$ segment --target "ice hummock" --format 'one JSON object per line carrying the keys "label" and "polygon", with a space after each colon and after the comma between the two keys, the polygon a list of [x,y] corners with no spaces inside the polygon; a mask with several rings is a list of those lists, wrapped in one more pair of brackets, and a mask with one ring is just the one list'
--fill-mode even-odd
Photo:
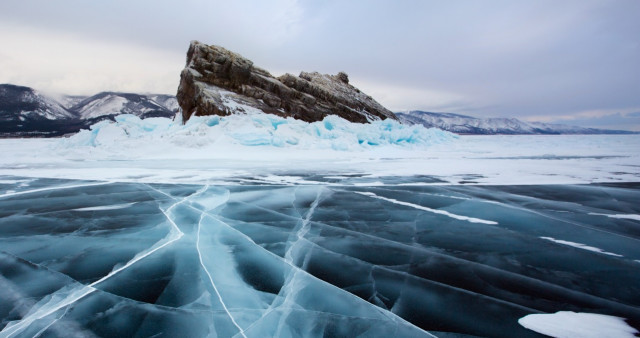
{"label": "ice hummock", "polygon": [[62,140],[60,146],[64,148],[91,147],[106,149],[112,147],[121,148],[123,143],[152,142],[160,149],[164,145],[191,148],[200,148],[208,146],[266,146],[282,148],[321,149],[328,149],[340,151],[353,151],[364,150],[382,146],[397,146],[405,148],[421,148],[455,139],[457,135],[436,129],[428,129],[421,126],[407,126],[390,119],[365,124],[353,123],[336,116],[328,116],[322,121],[310,123],[263,113],[235,114],[223,117],[217,116],[193,117],[184,125],[180,119],[153,118],[141,119],[133,115],[121,115],[116,117],[116,121],[103,121],[93,125],[90,130],[83,130],[68,139]]}

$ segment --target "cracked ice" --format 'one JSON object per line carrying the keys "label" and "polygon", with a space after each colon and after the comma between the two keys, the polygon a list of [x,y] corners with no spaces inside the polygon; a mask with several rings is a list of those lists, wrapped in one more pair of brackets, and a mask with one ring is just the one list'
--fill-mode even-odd
{"label": "cracked ice", "polygon": [[[295,185],[202,185],[123,183],[49,179],[12,178],[0,186],[0,321],[0,337],[67,336],[178,336],[201,337],[332,336],[429,336],[448,332],[485,336],[538,336],[517,323],[526,315],[562,310],[605,313],[631,319],[640,318],[638,234],[635,220],[602,217],[598,214],[637,213],[638,190],[632,186],[539,186],[519,187],[406,186],[385,182],[385,186]],[[603,249],[601,253],[563,245],[564,240]],[[611,210],[612,200],[619,210]]]}

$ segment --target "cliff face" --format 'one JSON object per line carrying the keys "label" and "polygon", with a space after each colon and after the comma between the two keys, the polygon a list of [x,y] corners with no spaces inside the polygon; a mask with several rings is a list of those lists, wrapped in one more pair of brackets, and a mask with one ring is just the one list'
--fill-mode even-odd
{"label": "cliff face", "polygon": [[280,116],[289,116],[309,122],[322,120],[326,115],[337,115],[350,121],[364,123],[374,120],[390,118],[397,119],[395,115],[370,97],[348,83],[348,76],[342,72],[335,75],[325,75],[315,72],[309,73],[303,72],[298,76],[286,74],[278,78],[273,77],[269,72],[253,65],[253,62],[237,54],[218,46],[208,46],[194,40],[190,45],[187,55],[187,63],[182,73],[177,95],[178,103],[182,109],[183,121],[187,121],[192,115],[227,115],[245,110],[234,102]]}

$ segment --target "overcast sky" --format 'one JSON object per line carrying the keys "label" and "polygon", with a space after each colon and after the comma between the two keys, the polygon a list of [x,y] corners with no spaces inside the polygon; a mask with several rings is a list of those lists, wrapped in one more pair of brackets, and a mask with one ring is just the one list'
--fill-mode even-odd
{"label": "overcast sky", "polygon": [[220,1],[188,0],[176,1],[1,0],[0,8],[0,82],[30,86],[49,93],[92,94],[107,90],[175,94],[190,39],[219,45],[243,55],[277,76],[286,72],[315,71],[326,73],[348,72],[352,83],[394,111],[414,109],[460,113],[480,117],[517,117],[523,119],[607,128],[640,129],[640,0],[598,0],[464,1],[410,0],[384,1],[330,0]]}

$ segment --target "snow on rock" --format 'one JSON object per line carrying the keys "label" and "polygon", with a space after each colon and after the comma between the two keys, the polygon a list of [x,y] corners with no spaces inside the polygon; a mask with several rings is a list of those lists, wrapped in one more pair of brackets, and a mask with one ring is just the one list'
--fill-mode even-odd
{"label": "snow on rock", "polygon": [[253,113],[251,114],[236,114],[223,117],[217,116],[193,117],[185,124],[165,118],[155,118],[141,119],[133,115],[121,115],[116,117],[116,122],[103,121],[93,125],[90,130],[83,130],[70,138],[61,140],[59,144],[62,148],[93,147],[122,149],[124,143],[148,143],[161,150],[165,145],[189,148],[199,148],[207,146],[244,146],[293,147],[306,149],[363,150],[381,146],[423,147],[452,140],[458,137],[450,133],[435,129],[427,129],[421,126],[405,126],[391,119],[375,121],[370,124],[353,123],[336,116],[327,116],[322,121],[309,123],[291,118],[284,118],[271,114]]}
{"label": "snow on rock", "polygon": [[94,101],[84,106],[78,110],[81,116],[86,119],[89,118],[93,118],[105,115],[119,114],[127,101],[125,98],[119,96],[111,95],[107,95],[98,100]]}
{"label": "snow on rock", "polygon": [[142,118],[155,117],[172,117],[177,111],[177,103],[176,98],[168,95],[145,95],[132,93],[102,92],[85,99],[74,105],[71,110],[77,112],[80,117],[94,122],[121,114],[132,114]]}
{"label": "snow on rock", "polygon": [[639,332],[627,324],[623,318],[605,315],[589,313],[579,313],[568,311],[561,311],[553,314],[534,314],[528,315],[518,320],[519,324],[526,328],[552,337],[565,338],[571,338],[575,337],[586,338],[599,338],[614,337],[618,338],[633,337]]}
{"label": "snow on rock", "polygon": [[232,92],[248,105],[267,113],[294,118],[309,122],[318,122],[330,115],[337,115],[350,121],[364,123],[374,120],[391,118],[397,120],[396,116],[390,111],[349,83],[348,76],[342,72],[335,75],[325,75],[314,72],[303,72],[298,76],[286,74],[276,78],[264,69],[254,66],[253,62],[236,53],[214,45],[206,45],[197,41],[192,41],[188,50],[186,66],[182,71],[177,97],[185,121],[190,119],[192,115],[200,116],[215,115],[225,116],[235,112],[233,108],[227,106],[216,91],[223,90]]}
{"label": "snow on rock", "polygon": [[164,107],[171,111],[176,112],[178,112],[180,108],[178,103],[176,97],[171,95],[164,95],[157,94],[153,95],[150,95],[149,98]]}

